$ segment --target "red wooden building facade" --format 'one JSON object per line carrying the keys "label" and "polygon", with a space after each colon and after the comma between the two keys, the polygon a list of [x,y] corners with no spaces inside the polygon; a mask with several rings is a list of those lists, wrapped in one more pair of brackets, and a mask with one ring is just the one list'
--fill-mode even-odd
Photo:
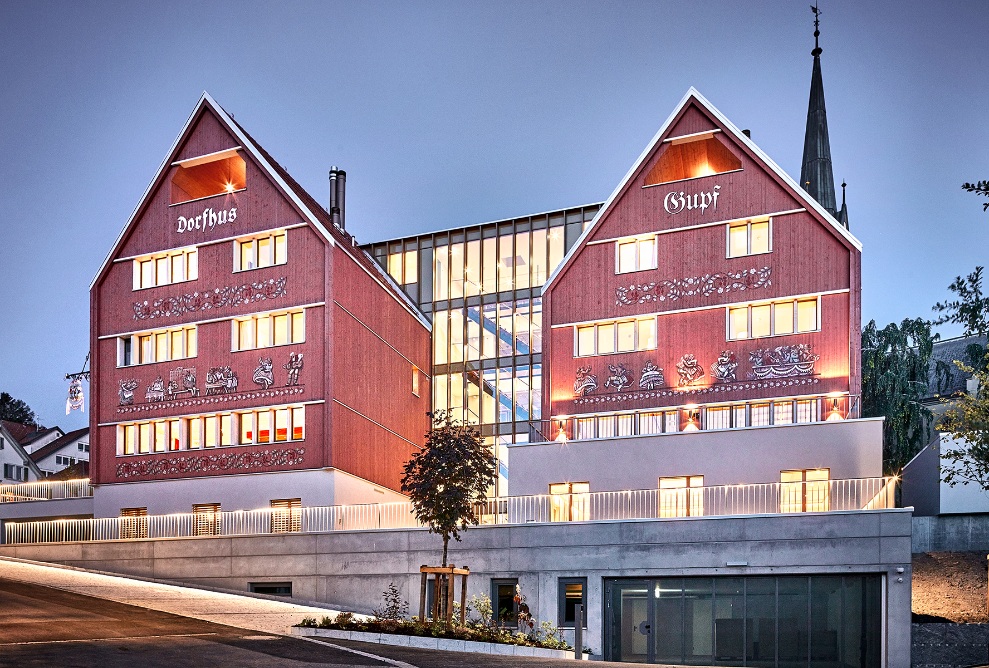
{"label": "red wooden building facade", "polygon": [[[860,388],[860,243],[696,91],[690,90],[544,288],[543,307],[551,331],[544,335],[544,417],[553,416],[546,437],[583,438],[576,416],[637,415],[639,433],[753,426],[857,417]],[[632,433],[619,422],[606,435]]]}
{"label": "red wooden building facade", "polygon": [[[197,478],[213,480],[232,474],[302,471],[344,471],[350,483],[398,490],[401,467],[428,427],[430,350],[429,324],[386,274],[355,245],[352,238],[208,95],[204,95],[91,286],[91,347],[93,353],[92,478],[95,485]],[[211,501],[208,493],[181,502]]]}

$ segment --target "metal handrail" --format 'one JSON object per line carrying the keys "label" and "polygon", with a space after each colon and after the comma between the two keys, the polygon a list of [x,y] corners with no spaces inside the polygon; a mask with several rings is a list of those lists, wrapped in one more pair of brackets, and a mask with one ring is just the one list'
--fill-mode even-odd
{"label": "metal handrail", "polygon": [[31,482],[0,485],[0,503],[12,502],[35,501],[89,497],[93,497],[93,489],[88,478],[82,479],[48,481],[46,480]]}
{"label": "metal handrail", "polygon": [[[748,484],[669,489],[655,489],[491,498],[476,507],[481,524],[516,524],[585,521],[730,516],[885,509],[895,507],[895,477],[781,483]],[[20,544],[209,536],[229,536],[413,528],[420,527],[409,501],[377,504],[321,506],[287,509],[269,509],[106,518],[5,522],[5,543]]]}

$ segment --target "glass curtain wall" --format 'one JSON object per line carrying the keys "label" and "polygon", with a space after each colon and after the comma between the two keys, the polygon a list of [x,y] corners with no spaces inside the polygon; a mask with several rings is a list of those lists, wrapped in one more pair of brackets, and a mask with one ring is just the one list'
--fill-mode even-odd
{"label": "glass curtain wall", "polygon": [[478,425],[487,443],[494,449],[499,460],[499,476],[492,494],[507,494],[508,444],[529,441],[529,421],[540,419],[542,396],[542,286],[601,207],[597,204],[368,245],[364,247],[433,322],[433,355],[432,402],[434,410],[448,410],[458,419]]}

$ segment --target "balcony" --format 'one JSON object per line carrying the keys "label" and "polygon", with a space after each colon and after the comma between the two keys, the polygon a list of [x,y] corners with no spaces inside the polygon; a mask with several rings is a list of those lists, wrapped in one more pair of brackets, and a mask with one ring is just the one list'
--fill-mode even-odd
{"label": "balcony", "polygon": [[0,485],[0,503],[28,502],[93,497],[93,489],[88,478],[71,480],[45,481]]}
{"label": "balcony", "polygon": [[[521,496],[489,499],[478,507],[482,525],[522,525],[544,523],[679,519],[686,517],[704,517],[818,513],[894,508],[895,478],[866,478],[860,479],[702,487],[668,490],[653,489],[575,494]],[[242,536],[270,534],[417,528],[421,526],[414,518],[410,502],[297,508],[289,510],[268,509],[211,513],[205,522],[202,513],[187,513],[156,516],[11,522],[5,524],[5,544],[26,544],[213,536]]]}

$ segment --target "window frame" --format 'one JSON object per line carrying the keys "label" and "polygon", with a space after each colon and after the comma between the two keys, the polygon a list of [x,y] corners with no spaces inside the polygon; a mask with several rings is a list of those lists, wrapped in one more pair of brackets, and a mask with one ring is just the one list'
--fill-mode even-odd
{"label": "window frame", "polygon": [[[238,273],[279,266],[287,264],[288,248],[288,231],[286,227],[257,234],[237,238],[233,240],[233,251],[232,255],[233,273]],[[263,265],[260,262],[260,244],[261,240],[270,240],[270,247],[271,263]],[[243,268],[243,246],[249,243],[253,244],[252,254],[255,266]],[[278,241],[280,237],[284,244],[284,256],[279,262]]]}
{"label": "window frame", "polygon": [[[753,340],[822,332],[822,294],[812,296],[787,299],[725,305],[725,336],[727,342]],[[752,309],[770,306],[769,321],[769,335],[752,336],[753,321]],[[815,301],[815,329],[800,330],[798,320],[798,312],[799,304]],[[788,304],[793,312],[792,331],[779,333],[775,331],[777,319],[776,314],[777,308]],[[733,312],[746,309],[746,329],[745,336],[738,337],[733,336],[732,321]]]}
{"label": "window frame", "polygon": [[[622,238],[615,241],[614,251],[615,255],[614,273],[618,275],[658,269],[658,235],[653,234]],[[635,244],[635,250],[634,269],[622,269],[621,260],[621,248],[630,244]],[[644,265],[642,245],[645,241],[652,244],[651,257],[645,259],[649,261]],[[650,262],[652,266],[647,266]]]}
{"label": "window frame", "polygon": [[581,584],[581,598],[580,603],[583,607],[583,623],[582,628],[587,630],[587,619],[588,577],[557,577],[558,589],[558,628],[576,629],[576,618],[569,620],[566,619],[566,585],[571,584]]}
{"label": "window frame", "polygon": [[[518,615],[519,610],[517,602],[514,601],[514,594],[519,584],[519,579],[517,578],[491,578],[490,583],[490,592],[492,604],[493,619],[492,620],[495,625],[501,627],[511,627],[517,625]],[[498,587],[502,585],[512,586],[513,590],[513,599],[512,608],[503,620],[501,616],[501,612],[498,608]]]}
{"label": "window frame", "polygon": [[[650,315],[577,324],[573,326],[573,358],[583,358],[607,355],[626,354],[658,349],[658,315]],[[630,350],[619,350],[619,325],[632,323],[634,331],[633,335],[634,347]],[[613,349],[607,352],[600,352],[599,330],[603,327],[613,327]],[[581,330],[585,331],[590,327],[593,331],[593,352],[583,352],[580,343],[580,336]],[[642,336],[641,326],[642,322],[653,322],[652,331],[653,345],[647,347],[640,344]]]}
{"label": "window frame", "polygon": [[[284,310],[262,312],[231,318],[231,353],[253,351],[306,343],[306,308],[295,308]],[[277,342],[277,335],[278,331],[277,322],[280,317],[286,317],[285,326],[287,340],[281,343]],[[241,347],[242,334],[246,331],[244,325],[250,325],[250,332],[252,340],[250,347]],[[268,331],[265,345],[261,345],[259,334],[259,321],[263,321]],[[301,334],[297,333],[298,322],[297,318],[301,313]]]}
{"label": "window frame", "polygon": [[[726,237],[725,258],[729,259],[753,256],[757,255],[770,254],[773,252],[773,234],[774,230],[773,217],[770,216],[765,218],[755,218],[726,224]],[[768,250],[752,251],[752,225],[766,223],[768,224]],[[731,231],[741,227],[746,227],[746,252],[733,255],[731,247]]]}
{"label": "window frame", "polygon": [[[133,258],[133,276],[132,291],[138,291],[198,280],[198,245],[192,245],[157,253],[145,255]],[[180,280],[172,280],[172,267],[176,256],[185,256],[185,277]],[[158,275],[158,263],[162,260],[166,260],[168,280],[160,281]],[[144,267],[145,263],[150,263],[153,275],[151,285],[145,285]]]}
{"label": "window frame", "polygon": [[[158,363],[194,359],[198,357],[198,324],[189,324],[154,330],[145,330],[121,336],[116,336],[116,367],[119,369]],[[182,356],[172,356],[174,335],[181,333],[181,340]],[[143,351],[141,340],[150,336],[150,360],[142,361]],[[166,353],[163,359],[159,359],[157,339],[161,336],[166,337]],[[195,347],[195,354],[189,354],[190,349]],[[126,362],[129,353],[130,363]],[[190,330],[193,334],[190,338]],[[190,343],[194,338],[194,344]]]}

